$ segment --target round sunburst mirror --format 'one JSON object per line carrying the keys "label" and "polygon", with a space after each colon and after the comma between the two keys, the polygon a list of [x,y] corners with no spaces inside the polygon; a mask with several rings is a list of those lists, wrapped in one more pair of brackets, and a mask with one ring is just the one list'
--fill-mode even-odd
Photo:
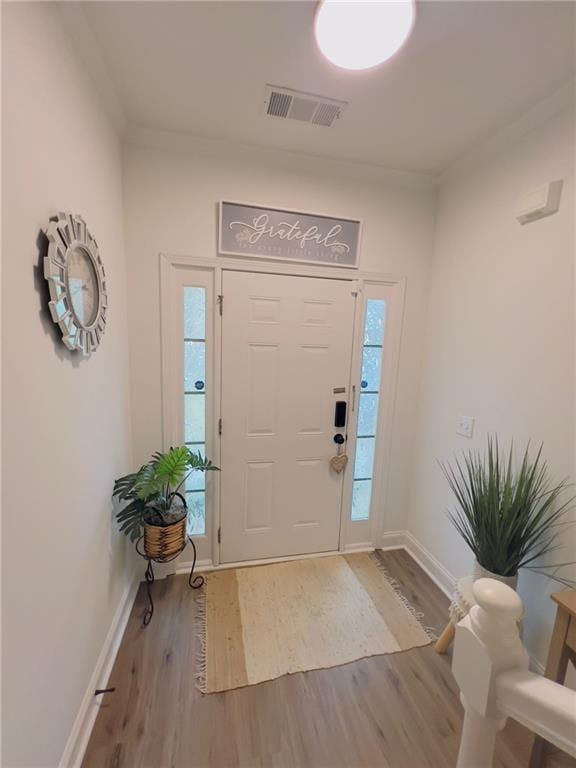
{"label": "round sunburst mirror", "polygon": [[68,349],[78,351],[86,357],[99,346],[106,325],[107,299],[105,273],[96,241],[87,228],[82,217],[68,213],[59,213],[57,219],[50,222],[47,232],[48,242],[48,254],[44,260],[44,275],[48,283],[50,295],[49,308],[53,321],[60,327],[63,342]]}

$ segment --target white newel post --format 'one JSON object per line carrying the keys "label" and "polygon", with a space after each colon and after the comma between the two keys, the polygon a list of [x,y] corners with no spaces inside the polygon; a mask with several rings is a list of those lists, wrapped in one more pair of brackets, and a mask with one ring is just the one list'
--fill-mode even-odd
{"label": "white newel post", "polygon": [[457,626],[456,631],[452,669],[461,691],[461,698],[465,711],[457,768],[491,768],[497,732],[504,726],[507,717],[497,708],[495,682],[497,676],[507,669],[528,669],[529,657],[519,638],[518,623],[523,614],[523,606],[518,594],[509,587],[492,579],[480,579],[473,585],[473,593],[477,603]]}

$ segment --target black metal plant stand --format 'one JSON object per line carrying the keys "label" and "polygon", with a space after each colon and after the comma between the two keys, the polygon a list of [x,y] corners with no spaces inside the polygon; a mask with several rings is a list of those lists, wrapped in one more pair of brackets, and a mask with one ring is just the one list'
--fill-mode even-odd
{"label": "black metal plant stand", "polygon": [[[183,552],[186,547],[186,541],[181,549],[171,557],[166,559],[158,559],[149,557],[139,546],[144,537],[142,535],[136,542],[135,546],[137,553],[147,561],[147,566],[145,572],[145,578],[148,601],[148,606],[142,620],[142,626],[146,627],[150,622],[154,613],[154,604],[152,596],[151,588],[155,580],[153,566],[153,562],[162,563],[167,563],[173,561]],[[188,586],[193,589],[198,589],[204,585],[204,577],[198,574],[194,577],[194,571],[197,558],[197,551],[193,539],[187,535],[187,540],[191,544],[193,551],[193,560],[188,579]]]}

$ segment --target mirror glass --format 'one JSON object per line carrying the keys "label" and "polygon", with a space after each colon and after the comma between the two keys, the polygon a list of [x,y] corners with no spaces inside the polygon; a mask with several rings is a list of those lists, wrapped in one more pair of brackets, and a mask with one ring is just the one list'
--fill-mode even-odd
{"label": "mirror glass", "polygon": [[68,290],[73,311],[81,325],[85,327],[92,325],[96,319],[99,307],[99,286],[97,274],[91,257],[83,248],[77,247],[69,252],[67,263],[67,270]]}

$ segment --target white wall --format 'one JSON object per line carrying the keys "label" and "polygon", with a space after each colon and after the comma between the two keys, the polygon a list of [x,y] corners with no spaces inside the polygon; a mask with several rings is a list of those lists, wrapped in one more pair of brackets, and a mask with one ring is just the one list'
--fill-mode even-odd
{"label": "white wall", "polygon": [[[436,460],[445,460],[464,449],[484,448],[487,433],[497,433],[504,445],[513,437],[520,448],[530,438],[535,446],[543,441],[552,476],[559,479],[572,473],[574,448],[573,181],[574,128],[571,110],[567,110],[488,156],[481,156],[453,170],[440,187],[420,401],[420,414],[407,528],[455,575],[465,575],[470,569],[471,555],[450,524],[444,512],[453,502]],[[547,593],[561,588],[545,578],[523,572],[519,588],[526,601],[525,639],[530,650],[541,662],[545,657],[554,611]],[[522,227],[514,220],[516,198],[540,184],[555,179],[564,179],[563,197],[559,214]],[[476,418],[474,440],[463,439],[454,433],[458,414]],[[560,559],[575,558],[574,547]]]}
{"label": "white wall", "polygon": [[161,443],[160,325],[159,320],[159,253],[213,257],[217,254],[217,202],[222,198],[360,218],[363,222],[361,269],[407,276],[407,296],[399,376],[390,490],[387,502],[387,528],[401,528],[407,501],[408,473],[414,426],[414,408],[419,370],[433,218],[434,195],[429,177],[380,171],[363,166],[229,143],[141,131],[133,133],[125,152],[126,243],[131,275],[138,287],[129,291],[131,364],[135,459],[143,462]]}
{"label": "white wall", "polygon": [[[3,378],[3,664],[4,766],[57,766],[115,611],[131,577],[124,546],[113,523],[110,497],[113,479],[131,467],[126,301],[120,145],[92,86],[71,49],[56,8],[50,3],[3,3]],[[43,305],[44,283],[39,268],[38,233],[60,209],[82,214],[98,241],[108,276],[110,311],[104,342],[89,360],[81,360],[65,350]]]}

